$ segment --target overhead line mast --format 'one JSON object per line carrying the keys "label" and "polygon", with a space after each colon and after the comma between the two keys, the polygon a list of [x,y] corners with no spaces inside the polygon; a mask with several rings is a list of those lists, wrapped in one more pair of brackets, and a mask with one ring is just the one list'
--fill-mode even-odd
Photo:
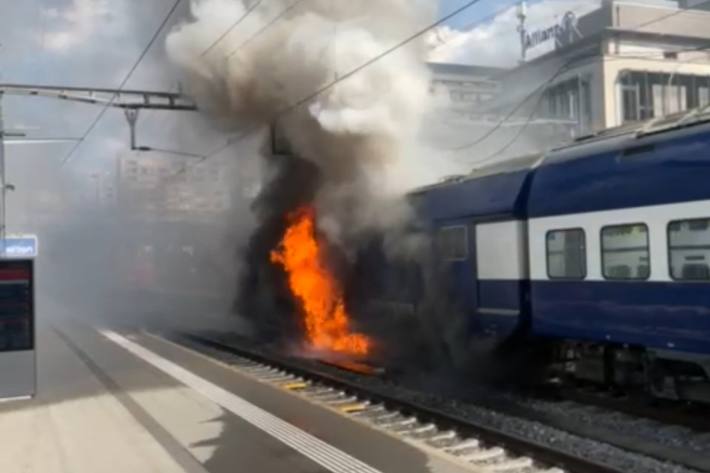
{"label": "overhead line mast", "polygon": [[[69,101],[101,106],[105,109],[110,108],[123,109],[130,127],[131,145],[131,150],[151,151],[151,148],[136,146],[135,127],[140,109],[175,111],[197,111],[198,109],[194,102],[179,93],[159,91],[111,89],[104,88],[76,87],[24,84],[0,84],[0,239],[2,243],[0,254],[4,254],[6,237],[6,195],[8,188],[6,181],[4,139],[11,134],[3,129],[2,100],[5,95],[40,97]],[[82,139],[76,142],[81,143]]]}

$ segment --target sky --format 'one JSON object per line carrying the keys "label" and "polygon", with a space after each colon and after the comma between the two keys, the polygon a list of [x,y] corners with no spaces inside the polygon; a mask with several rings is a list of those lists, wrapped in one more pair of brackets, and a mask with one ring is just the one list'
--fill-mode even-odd
{"label": "sky", "polygon": [[[0,20],[0,83],[51,84],[73,86],[118,87],[173,4],[173,0],[31,0],[21,2],[1,0],[13,4],[11,8],[5,8]],[[6,145],[8,179],[19,190],[8,198],[10,208],[18,209],[11,202],[24,199],[23,191],[37,188],[75,200],[93,192],[94,182],[91,176],[97,173],[116,173],[116,157],[128,154],[128,128],[121,111],[109,110],[65,166],[58,165],[72,148],[74,143],[35,145]],[[47,99],[5,96],[2,101],[5,128],[24,132],[28,138],[63,137],[82,137],[101,109],[96,107]],[[144,112],[139,120],[139,144],[149,146],[200,152],[224,139],[222,134],[214,131],[198,114],[190,113]],[[156,42],[125,87],[153,90],[177,90],[177,75],[164,55],[164,34]],[[183,2],[171,21],[176,22],[187,15],[187,2]],[[11,218],[8,226],[13,231]]]}
{"label": "sky", "polygon": [[[30,83],[118,87],[173,4],[173,0],[0,0],[6,6],[0,19],[0,83]],[[65,167],[58,166],[73,144],[7,146],[8,174],[11,182],[13,172],[27,176],[26,188],[36,187],[36,176],[44,176],[43,186],[56,186],[58,192],[89,193],[93,184],[90,176],[97,172],[110,173],[116,170],[116,157],[128,153],[128,130],[121,112],[108,111]],[[452,20],[438,31],[433,40],[432,60],[473,64],[508,65],[515,63],[519,54],[519,45],[515,31],[515,0],[482,0],[477,5]],[[81,137],[100,111],[95,107],[36,98],[6,97],[2,100],[5,128],[23,130],[30,138],[55,137]],[[138,124],[139,144],[186,151],[201,154],[224,142],[225,137],[197,114],[150,112],[142,115]],[[170,28],[166,28],[125,87],[176,91],[179,76],[166,59],[164,37]],[[583,13],[598,4],[598,0],[539,0],[530,2],[531,24],[550,25],[561,14],[570,9]],[[441,0],[440,14],[444,15],[465,4],[466,0]],[[183,0],[169,24],[175,24],[187,15],[188,1]],[[20,172],[20,168],[29,166],[34,172]]]}
{"label": "sky", "polygon": [[[430,56],[431,60],[438,62],[446,62],[504,67],[512,67],[520,58],[520,42],[517,30],[519,23],[517,16],[518,0],[487,1],[483,0],[470,10],[458,16],[439,29],[434,42],[435,47]],[[527,29],[534,30],[546,28],[558,22],[566,12],[572,11],[579,17],[599,7],[602,0],[528,0],[528,10]],[[454,11],[468,2],[460,0],[442,0],[441,15]],[[549,52],[553,46],[551,42],[540,46],[530,52],[529,58]]]}
{"label": "sky", "polygon": [[[471,8],[452,19],[449,23],[450,26],[456,28],[463,28],[474,22],[478,21],[493,14],[496,10],[518,4],[518,0],[510,0],[488,1],[483,0]],[[454,11],[467,3],[470,0],[440,0],[440,13],[442,16]]]}

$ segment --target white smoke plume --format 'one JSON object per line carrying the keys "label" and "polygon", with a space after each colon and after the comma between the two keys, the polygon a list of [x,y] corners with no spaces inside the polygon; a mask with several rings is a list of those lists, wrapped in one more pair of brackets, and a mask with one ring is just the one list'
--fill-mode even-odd
{"label": "white smoke plume", "polygon": [[[188,75],[189,91],[203,108],[238,131],[267,126],[284,110],[396,44],[431,22],[435,11],[434,1],[416,0],[270,0],[256,6],[252,0],[191,0],[192,19],[174,29],[167,39],[168,56]],[[341,82],[281,118],[285,134],[297,155],[314,163],[322,173],[315,203],[323,229],[335,240],[345,243],[360,232],[387,226],[401,211],[387,212],[391,198],[407,188],[406,176],[407,157],[417,134],[420,119],[427,106],[429,78],[425,63],[427,49],[423,39],[411,43]],[[214,45],[217,39],[253,6],[254,10],[226,36]],[[289,12],[269,27],[270,22],[292,6]]]}

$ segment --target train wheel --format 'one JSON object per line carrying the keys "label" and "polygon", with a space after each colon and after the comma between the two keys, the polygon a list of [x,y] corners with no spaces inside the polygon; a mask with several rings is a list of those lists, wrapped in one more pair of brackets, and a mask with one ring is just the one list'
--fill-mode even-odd
{"label": "train wheel", "polygon": [[675,376],[672,371],[664,364],[662,360],[652,359],[649,357],[644,357],[644,369],[646,377],[646,390],[655,400],[664,399],[679,400],[680,398],[678,391],[677,381]]}

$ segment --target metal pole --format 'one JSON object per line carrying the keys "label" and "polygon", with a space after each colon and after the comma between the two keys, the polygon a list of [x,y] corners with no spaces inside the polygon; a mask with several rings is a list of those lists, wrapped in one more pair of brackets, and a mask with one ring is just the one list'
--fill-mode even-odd
{"label": "metal pole", "polygon": [[123,111],[128,122],[130,130],[130,142],[131,150],[136,150],[136,124],[138,117],[139,113],[139,109],[135,108],[127,108]]}
{"label": "metal pole", "polygon": [[519,25],[517,29],[520,34],[521,50],[521,59],[520,64],[526,63],[527,59],[527,31],[526,27],[527,13],[527,4],[526,0],[522,0],[518,6],[517,17],[519,21]]}

